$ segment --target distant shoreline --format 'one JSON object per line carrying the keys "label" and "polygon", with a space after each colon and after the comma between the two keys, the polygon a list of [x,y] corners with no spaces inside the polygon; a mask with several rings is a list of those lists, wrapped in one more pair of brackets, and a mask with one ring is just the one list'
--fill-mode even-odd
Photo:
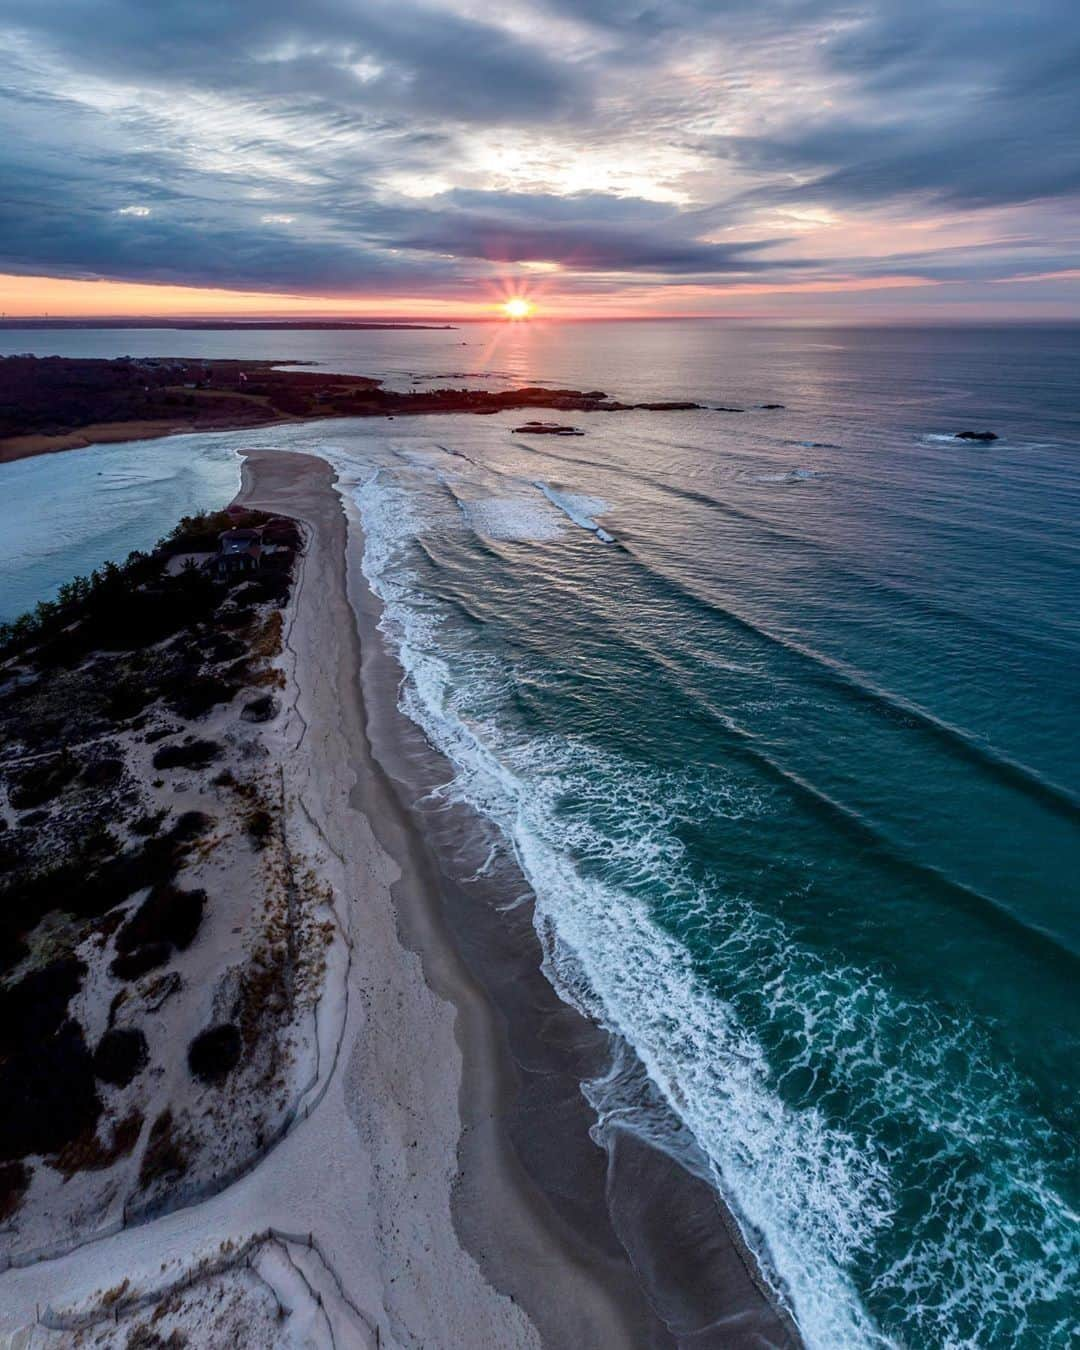
{"label": "distant shoreline", "polygon": [[265,321],[132,319],[85,320],[81,319],[16,319],[2,318],[0,322],[0,331],[21,330],[131,330],[136,329],[180,331],[289,331],[293,330],[368,331],[452,331],[457,325],[385,322],[314,320],[269,320]]}
{"label": "distant shoreline", "polygon": [[153,357],[89,358],[26,356],[0,357],[0,463],[102,443],[149,439],[178,434],[254,429],[281,423],[351,417],[382,417],[434,413],[470,413],[476,415],[539,408],[561,411],[617,412],[636,408],[657,411],[698,408],[690,402],[627,404],[610,399],[603,391],[528,387],[499,391],[444,387],[410,392],[389,391],[375,378],[310,370],[282,370],[282,361]]}
{"label": "distant shoreline", "polygon": [[[41,455],[88,447],[95,444],[118,443],[134,440],[155,439],[173,435],[189,434],[202,429],[196,426],[148,421],[144,422],[104,423],[92,424],[75,432],[53,436],[29,434],[0,440],[0,465]],[[239,422],[234,425],[222,424],[213,429],[223,431],[239,429],[253,424]]]}

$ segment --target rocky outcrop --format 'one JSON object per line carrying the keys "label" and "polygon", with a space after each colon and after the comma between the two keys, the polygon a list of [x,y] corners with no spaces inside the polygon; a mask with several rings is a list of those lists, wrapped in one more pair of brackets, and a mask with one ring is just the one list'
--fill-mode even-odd
{"label": "rocky outcrop", "polygon": [[703,405],[690,401],[651,401],[632,405],[635,409],[651,411],[672,411],[695,410],[701,409]]}
{"label": "rocky outcrop", "polygon": [[530,421],[512,429],[516,433],[522,433],[536,435],[582,436],[586,433],[580,429],[571,425],[534,421]]}

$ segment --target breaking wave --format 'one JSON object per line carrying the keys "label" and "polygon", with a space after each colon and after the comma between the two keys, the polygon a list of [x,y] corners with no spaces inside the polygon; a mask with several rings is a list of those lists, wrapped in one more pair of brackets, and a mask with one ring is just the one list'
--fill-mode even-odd
{"label": "breaking wave", "polygon": [[554,506],[560,510],[576,525],[595,534],[601,542],[610,543],[614,542],[613,536],[603,529],[592,517],[607,510],[607,504],[597,499],[556,489],[544,482],[538,480],[534,484]]}

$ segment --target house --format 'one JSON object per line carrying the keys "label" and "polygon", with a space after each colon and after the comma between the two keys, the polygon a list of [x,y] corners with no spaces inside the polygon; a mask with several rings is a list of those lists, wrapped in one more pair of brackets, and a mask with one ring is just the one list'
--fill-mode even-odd
{"label": "house", "polygon": [[263,549],[260,531],[253,529],[233,529],[222,532],[219,536],[219,551],[210,562],[211,569],[218,577],[227,577],[238,573],[257,570],[260,566]]}

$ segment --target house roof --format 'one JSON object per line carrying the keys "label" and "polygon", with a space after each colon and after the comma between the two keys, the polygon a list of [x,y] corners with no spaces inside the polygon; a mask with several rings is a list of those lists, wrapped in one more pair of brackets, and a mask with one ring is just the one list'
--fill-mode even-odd
{"label": "house roof", "polygon": [[233,555],[249,553],[256,558],[261,550],[261,539],[260,534],[257,530],[249,529],[238,529],[222,532],[219,537],[220,549],[222,554]]}

